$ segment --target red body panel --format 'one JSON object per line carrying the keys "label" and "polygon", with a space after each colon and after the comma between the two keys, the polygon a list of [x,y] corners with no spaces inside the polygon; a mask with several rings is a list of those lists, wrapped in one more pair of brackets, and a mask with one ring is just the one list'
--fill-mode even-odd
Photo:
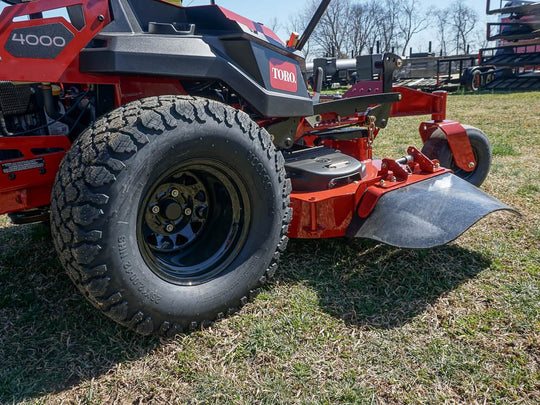
{"label": "red body panel", "polygon": [[167,79],[140,77],[121,77],[118,82],[116,94],[117,96],[116,104],[119,106],[142,98],[163,95],[178,95],[185,94],[185,91],[179,81],[174,79]]}
{"label": "red body panel", "polygon": [[[0,213],[3,214],[50,205],[50,196],[55,177],[60,163],[67,150],[71,147],[71,143],[66,136],[32,136],[30,137],[0,137],[0,149],[6,149],[19,150],[24,157],[2,162],[2,171],[0,175]],[[29,168],[19,167],[17,171],[11,171],[10,167],[16,167],[24,162],[27,164],[38,160],[38,163],[33,165],[38,167]],[[40,149],[53,149],[52,153],[39,152]]]}
{"label": "red body panel", "polygon": [[284,45],[283,41],[270,29],[261,24],[255,22],[249,19],[235,13],[222,7],[219,7],[223,14],[229,19],[237,22],[244,25],[250,29],[256,32],[260,32],[264,34],[268,38],[278,42],[283,45]]}
{"label": "red body panel", "polygon": [[328,190],[317,192],[313,192],[291,193],[291,206],[293,209],[293,217],[289,227],[288,236],[292,238],[318,238],[337,237],[344,236],[347,229],[353,218],[354,211],[357,204],[357,197],[360,186],[357,184],[351,184],[335,190]]}
{"label": "red body panel", "polygon": [[[58,56],[54,59],[40,58],[27,58],[15,57],[8,52],[3,52],[0,64],[0,79],[13,81],[54,82],[60,81],[69,65],[76,59],[81,49],[85,47],[92,38],[110,22],[110,15],[107,1],[97,0],[82,1],[78,0],[44,0],[40,1],[26,2],[5,8],[0,16],[0,46],[2,50],[8,42],[13,40],[12,32],[16,29],[30,27],[37,27],[55,23],[61,24],[73,35],[73,39],[66,43]],[[79,31],[71,24],[62,17],[47,18],[13,22],[14,18],[66,7],[80,4],[84,11],[85,26]]]}

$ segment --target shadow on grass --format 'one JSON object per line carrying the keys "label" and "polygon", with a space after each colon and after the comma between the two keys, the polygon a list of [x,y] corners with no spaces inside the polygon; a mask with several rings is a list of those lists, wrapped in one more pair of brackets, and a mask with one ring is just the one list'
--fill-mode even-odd
{"label": "shadow on grass", "polygon": [[432,249],[414,250],[405,250],[391,247],[367,240],[355,239],[337,239],[333,240],[292,240],[282,262],[280,276],[282,283],[303,283],[311,287],[318,293],[320,307],[332,316],[342,319],[349,325],[383,329],[397,328],[409,322],[447,292],[453,290],[490,266],[490,260],[482,255],[454,245],[448,245]]}
{"label": "shadow on grass", "polygon": [[[139,359],[160,346],[160,339],[141,337],[109,320],[87,302],[70,281],[58,262],[47,228],[40,225],[0,229],[0,404],[34,399],[40,396],[65,390],[108,372],[123,362]],[[490,265],[489,261],[480,255],[455,246],[448,246],[436,249],[412,251],[396,249],[367,241],[339,239],[314,241],[291,241],[279,273],[283,283],[306,283],[318,292],[321,307],[332,316],[343,319],[350,325],[366,326],[385,329],[398,327],[408,322],[439,297],[471,278]]]}
{"label": "shadow on grass", "polygon": [[0,229],[0,403],[11,403],[70,388],[80,382],[104,374],[122,362],[140,358],[160,344],[158,339],[143,338],[117,325],[102,315],[87,302],[71,282],[57,260],[48,229],[42,225]]}

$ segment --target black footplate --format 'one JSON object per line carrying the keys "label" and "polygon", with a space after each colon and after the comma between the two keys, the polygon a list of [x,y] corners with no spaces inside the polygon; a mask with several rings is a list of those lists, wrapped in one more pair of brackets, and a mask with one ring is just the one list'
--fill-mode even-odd
{"label": "black footplate", "polygon": [[292,183],[292,187],[294,191],[319,191],[331,189],[349,184],[362,179],[366,176],[366,168],[363,163],[350,156],[344,154],[337,150],[322,146],[319,147],[308,148],[284,153],[286,171]]}

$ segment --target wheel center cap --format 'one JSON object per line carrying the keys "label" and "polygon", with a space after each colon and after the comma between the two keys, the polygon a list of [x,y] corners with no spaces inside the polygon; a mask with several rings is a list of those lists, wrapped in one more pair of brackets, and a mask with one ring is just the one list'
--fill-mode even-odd
{"label": "wheel center cap", "polygon": [[164,211],[166,218],[172,221],[176,221],[177,220],[182,216],[183,212],[182,207],[176,202],[169,202],[165,204]]}

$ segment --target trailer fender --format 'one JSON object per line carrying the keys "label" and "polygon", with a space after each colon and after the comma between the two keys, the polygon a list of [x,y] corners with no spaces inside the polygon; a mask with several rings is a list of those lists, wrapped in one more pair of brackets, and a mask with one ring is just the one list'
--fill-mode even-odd
{"label": "trailer fender", "polygon": [[[519,214],[517,211],[485,193],[466,181],[450,173],[434,177],[385,193],[381,196],[370,215],[364,219],[357,215],[351,223],[347,231],[347,236],[352,237],[368,238],[401,248],[429,248],[445,244],[452,241],[458,237],[482,218],[495,211],[506,210]],[[362,200],[358,209],[362,209]]]}

